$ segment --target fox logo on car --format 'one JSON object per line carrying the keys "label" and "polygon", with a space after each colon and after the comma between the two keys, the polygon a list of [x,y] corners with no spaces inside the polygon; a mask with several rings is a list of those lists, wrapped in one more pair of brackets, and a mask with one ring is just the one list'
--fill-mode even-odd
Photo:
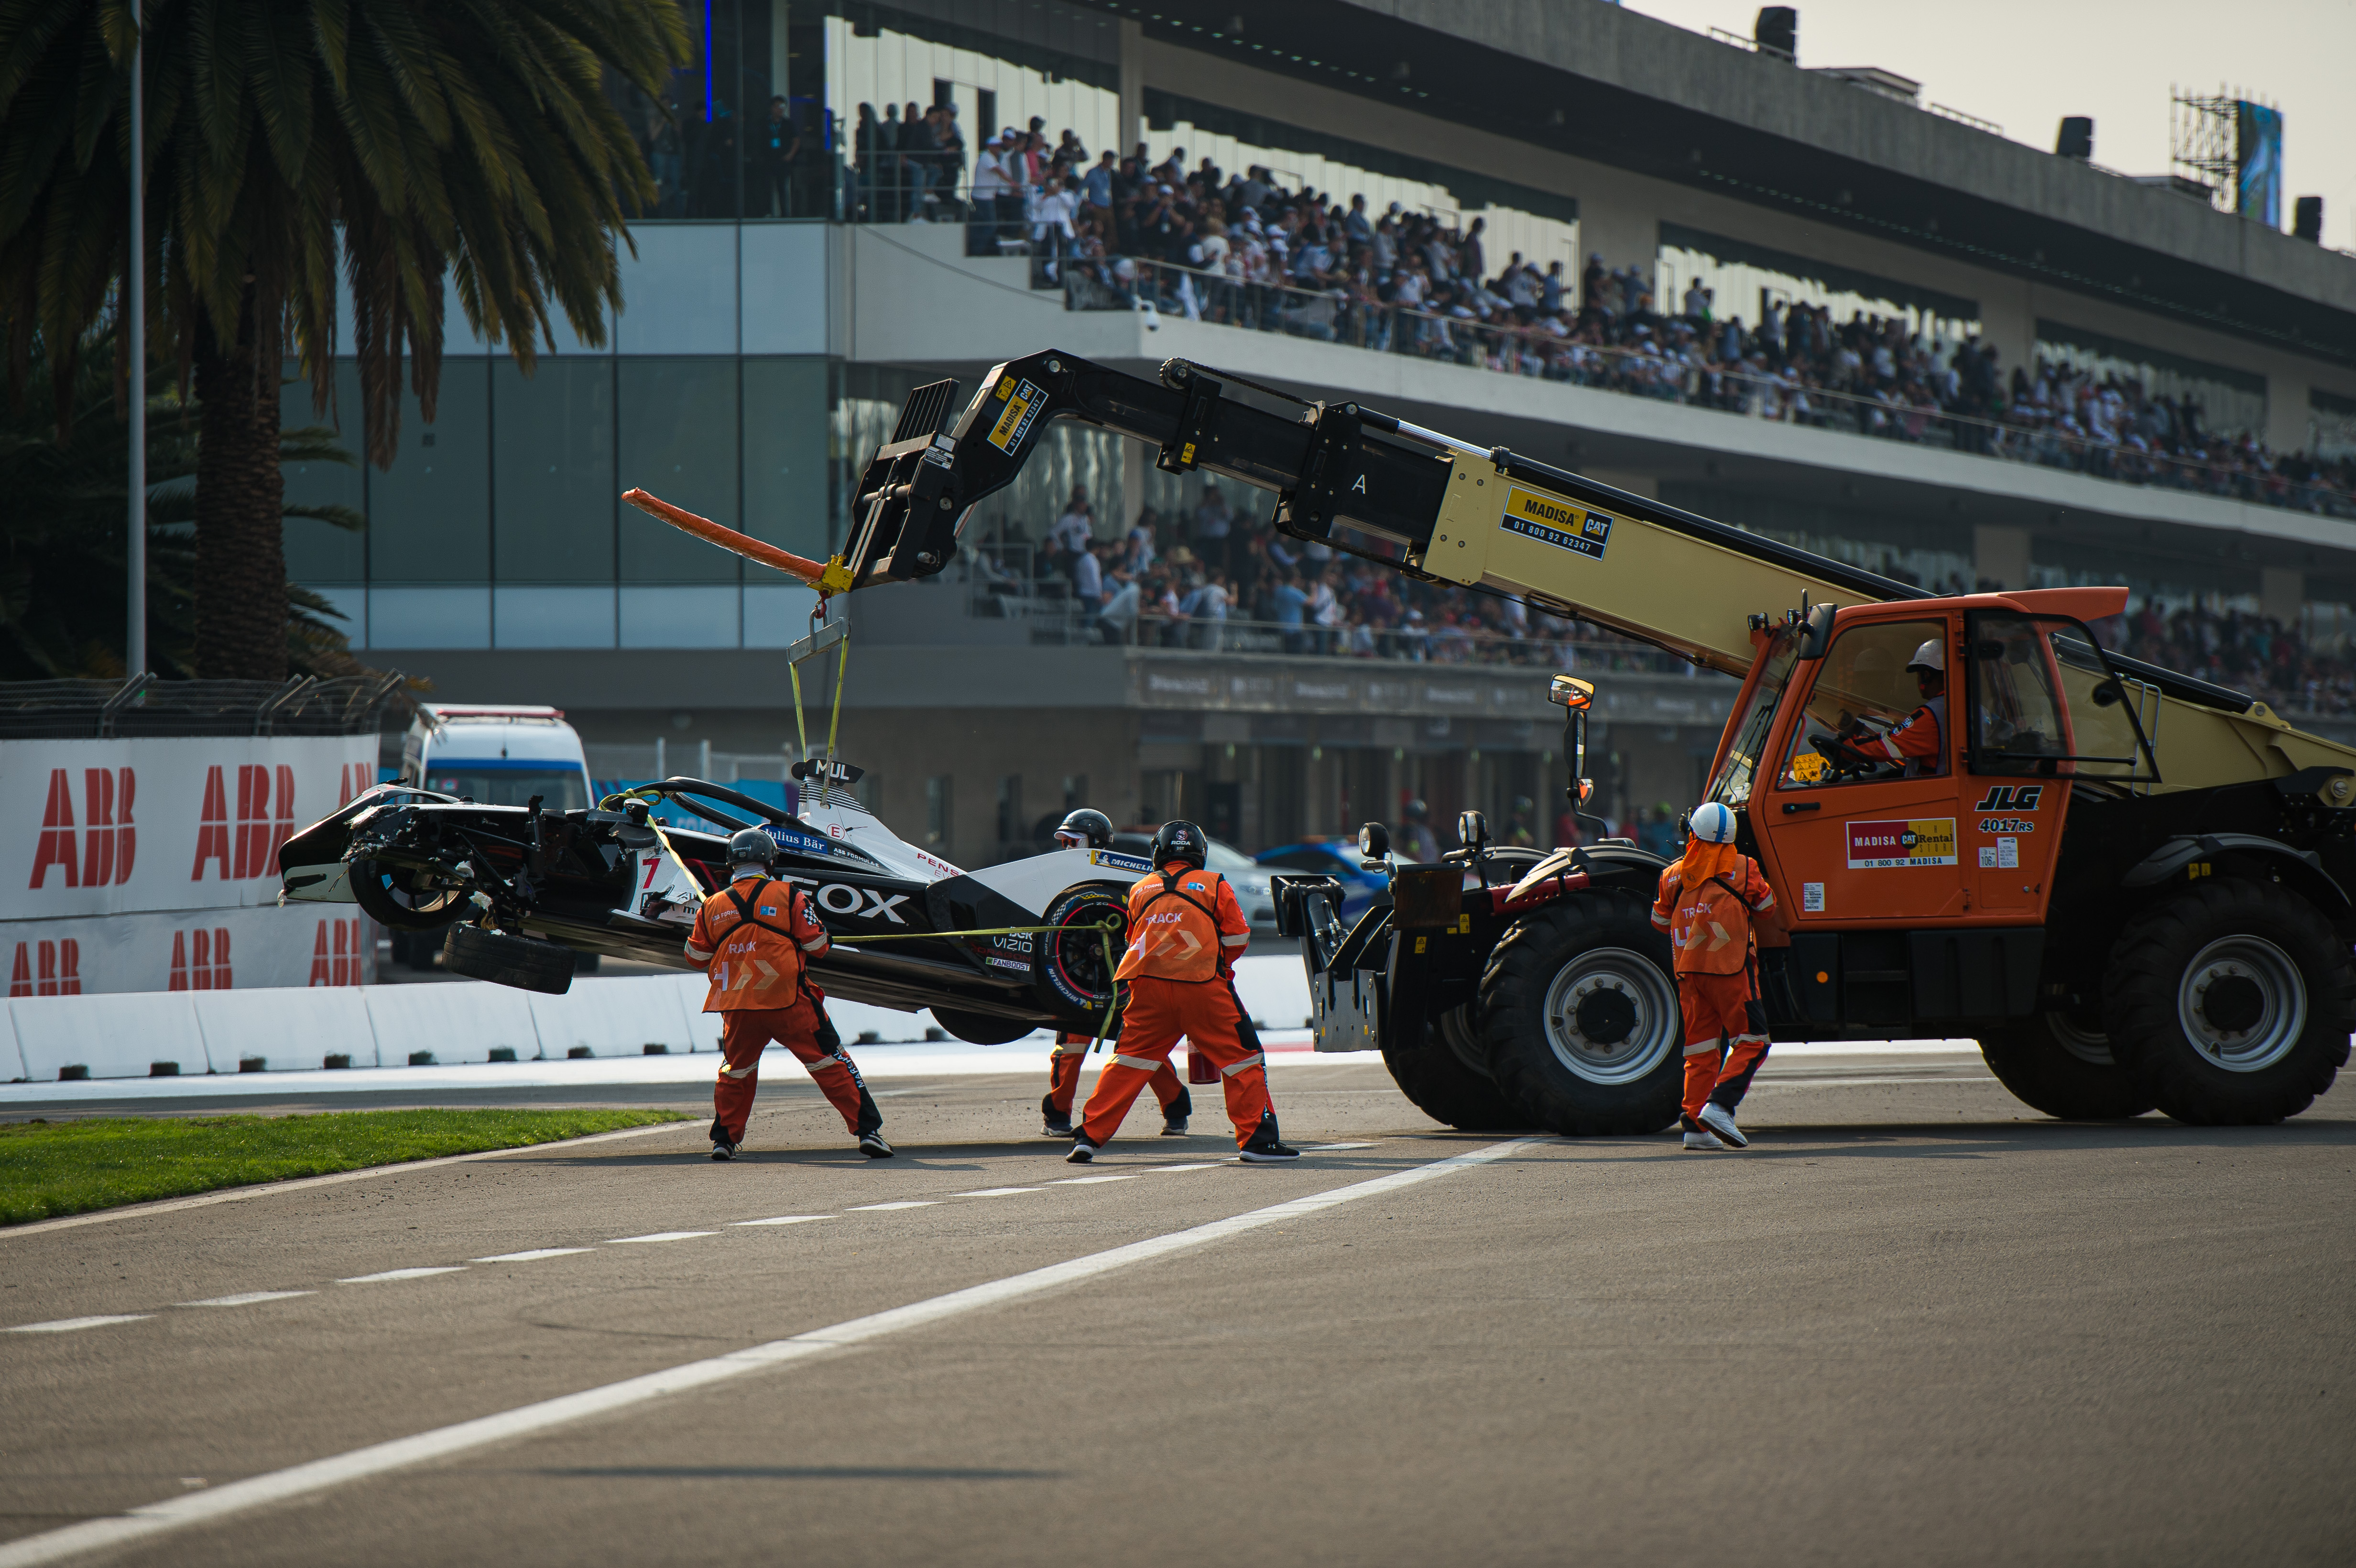
{"label": "fox logo on car", "polygon": [[821,884],[814,879],[788,875],[780,879],[815,891],[813,896],[822,912],[842,917],[873,920],[880,917],[898,926],[907,923],[897,912],[897,906],[909,901],[910,894],[884,894],[873,889],[844,884]]}

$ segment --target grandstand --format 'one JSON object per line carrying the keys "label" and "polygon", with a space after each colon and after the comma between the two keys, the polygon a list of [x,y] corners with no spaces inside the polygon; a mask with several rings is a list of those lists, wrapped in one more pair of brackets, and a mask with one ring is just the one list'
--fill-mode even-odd
{"label": "grandstand", "polygon": [[[294,571],[347,612],[359,641],[466,699],[560,701],[593,742],[772,754],[791,730],[771,651],[801,632],[808,595],[615,507],[632,483],[809,554],[841,540],[851,476],[910,386],[1053,344],[1138,371],[1183,355],[1315,396],[1351,396],[1932,587],[2127,581],[2131,610],[2100,633],[2126,648],[2259,693],[2303,723],[2356,732],[2356,259],[1920,106],[1874,73],[1832,73],[1588,0],[1512,9],[1434,0],[1305,0],[1243,19],[1228,7],[940,0],[788,7],[746,0],[724,27],[695,9],[706,56],[677,80],[669,118],[631,103],[663,188],[625,262],[626,304],[604,351],[566,341],[529,381],[492,354],[452,354],[435,427],[408,418],[391,473],[290,475],[290,490],[365,509],[365,538],[289,523]],[[1265,529],[1263,498],[1162,474],[1118,438],[1074,430],[968,523],[966,559],[942,581],[862,603],[845,738],[882,809],[953,858],[980,863],[1025,845],[1041,818],[1083,799],[1129,819],[1188,808],[1247,847],[1391,814],[1402,795],[1485,808],[1548,839],[1549,731],[1533,670],[1603,671],[1607,804],[1625,822],[1690,794],[1727,699],[1722,684],[1584,627],[1317,559]]]}

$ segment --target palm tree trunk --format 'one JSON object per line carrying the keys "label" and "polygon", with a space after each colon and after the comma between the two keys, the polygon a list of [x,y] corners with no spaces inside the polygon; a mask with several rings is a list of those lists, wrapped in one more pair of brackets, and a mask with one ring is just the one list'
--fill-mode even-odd
{"label": "palm tree trunk", "polygon": [[233,345],[220,343],[208,325],[199,325],[194,357],[196,390],[201,405],[196,493],[195,660],[200,677],[283,680],[286,676],[288,607],[283,538],[283,480],[279,464],[279,366],[258,327],[253,291],[250,283]]}

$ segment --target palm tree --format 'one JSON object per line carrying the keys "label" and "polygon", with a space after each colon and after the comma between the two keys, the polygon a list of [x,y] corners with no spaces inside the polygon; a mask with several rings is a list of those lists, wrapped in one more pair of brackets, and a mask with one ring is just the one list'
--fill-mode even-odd
{"label": "palm tree", "polygon": [[[667,70],[689,59],[686,23],[670,0],[0,0],[0,304],[13,399],[21,406],[37,336],[46,347],[61,439],[69,437],[80,345],[112,313],[127,264],[129,59],[144,22],[147,252],[141,264],[153,304],[148,353],[177,361],[199,404],[193,573],[196,669],[209,677],[279,678],[288,662],[278,418],[280,366],[294,352],[323,412],[332,395],[339,267],[348,286],[368,459],[389,465],[395,449],[403,366],[425,419],[434,417],[449,282],[470,326],[530,368],[557,306],[585,342],[601,343],[605,308],[619,304],[616,240],[626,241],[625,209],[651,204],[655,187],[637,146],[605,90],[608,72],[656,98]],[[126,386],[134,347],[121,346],[116,380]]]}
{"label": "palm tree", "polygon": [[[42,344],[35,344],[29,399],[23,411],[0,411],[0,681],[83,677],[122,678],[126,672],[121,597],[125,568],[121,524],[126,514],[125,421],[110,376],[114,347],[112,331],[93,336],[78,357],[70,405],[59,411]],[[150,667],[169,678],[196,675],[193,585],[196,560],[194,493],[199,411],[158,373],[152,373],[147,431],[149,496],[146,598]],[[286,661],[297,672],[328,676],[361,673],[346,637],[328,623],[340,615],[316,594],[290,583],[283,636]],[[279,457],[284,462],[353,462],[329,429],[315,427],[282,432]],[[337,506],[288,506],[284,517],[313,518],[355,531],[365,525],[357,512]]]}

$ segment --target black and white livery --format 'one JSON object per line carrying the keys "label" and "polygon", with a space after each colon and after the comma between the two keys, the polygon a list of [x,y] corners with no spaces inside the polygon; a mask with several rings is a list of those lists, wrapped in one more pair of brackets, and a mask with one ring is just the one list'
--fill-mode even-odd
{"label": "black and white livery", "polygon": [[704,898],[728,883],[728,836],[755,827],[777,843],[774,875],[806,888],[834,944],[810,965],[811,978],[830,996],[908,1011],[928,1008],[945,1029],[973,1043],[1003,1043],[1040,1028],[1091,1034],[1104,1022],[1130,885],[1148,868],[1141,859],[1102,848],[1064,848],[969,872],[901,838],[838,787],[809,792],[799,815],[785,813],[723,784],[677,777],[606,798],[596,810],[484,805],[402,784],[380,785],[288,840],[281,850],[282,901],[350,901],[395,933],[444,932],[445,965],[459,973],[557,994],[566,989],[579,953],[689,968],[682,944]]}

